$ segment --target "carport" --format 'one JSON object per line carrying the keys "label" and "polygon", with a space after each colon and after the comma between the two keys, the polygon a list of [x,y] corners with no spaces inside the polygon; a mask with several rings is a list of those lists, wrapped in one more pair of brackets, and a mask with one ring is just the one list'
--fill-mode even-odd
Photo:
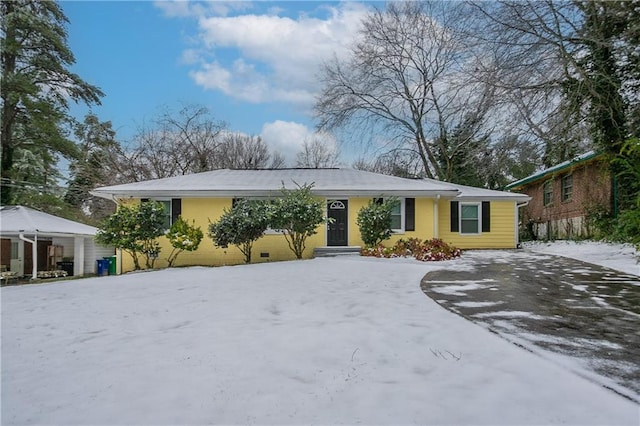
{"label": "carport", "polygon": [[[96,260],[114,254],[114,249],[97,245],[94,240],[98,228],[62,218],[23,206],[0,206],[0,237],[2,241],[2,265],[11,272],[15,272],[18,276],[29,275],[35,280],[38,276],[38,270],[57,268],[62,264],[68,267],[72,266],[73,275],[81,276],[87,273],[94,273]],[[24,271],[31,264],[31,271]]]}

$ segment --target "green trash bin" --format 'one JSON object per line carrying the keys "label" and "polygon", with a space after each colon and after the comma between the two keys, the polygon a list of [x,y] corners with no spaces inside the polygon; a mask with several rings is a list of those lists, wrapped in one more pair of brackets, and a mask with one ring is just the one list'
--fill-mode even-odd
{"label": "green trash bin", "polygon": [[103,259],[108,261],[108,275],[116,275],[117,272],[116,267],[116,257],[114,254],[113,256],[105,257]]}

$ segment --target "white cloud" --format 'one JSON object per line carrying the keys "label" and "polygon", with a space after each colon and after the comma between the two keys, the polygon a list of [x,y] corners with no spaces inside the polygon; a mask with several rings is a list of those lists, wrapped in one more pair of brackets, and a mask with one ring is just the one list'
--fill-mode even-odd
{"label": "white cloud", "polygon": [[301,151],[305,138],[309,137],[313,132],[306,126],[299,123],[278,120],[270,123],[265,123],[262,128],[260,135],[265,142],[269,147],[271,151],[278,151],[285,159],[288,166],[294,166],[296,154]]}
{"label": "white cloud", "polygon": [[319,138],[325,143],[329,145],[332,150],[338,150],[338,145],[337,141],[333,135],[326,133],[317,133],[305,125],[300,123],[277,120],[270,123],[265,123],[262,128],[260,135],[271,151],[278,151],[285,159],[288,167],[294,167],[296,163],[296,155],[303,150],[303,145],[306,140],[312,140],[312,138]]}
{"label": "white cloud", "polygon": [[198,19],[200,49],[192,49],[185,53],[184,58],[193,64],[199,54],[199,67],[190,73],[195,82],[206,89],[218,90],[231,97],[245,101],[260,103],[277,101],[297,104],[303,107],[310,107],[318,88],[317,76],[321,64],[335,55],[345,55],[348,44],[356,37],[360,22],[367,10],[366,6],[352,2],[341,3],[335,7],[318,6],[327,12],[325,18],[303,15],[293,18],[274,14],[279,11],[271,8],[265,15],[251,14],[242,14],[234,16],[220,16],[210,8],[206,10],[202,8],[196,10],[196,6],[177,5],[173,2],[162,7],[165,13],[180,16],[190,13]]}
{"label": "white cloud", "polygon": [[180,18],[189,17],[206,17],[207,15],[226,16],[233,11],[250,9],[252,6],[252,2],[235,0],[233,1],[217,1],[197,2],[189,0],[157,0],[153,2],[157,8],[161,9],[167,17],[176,17]]}

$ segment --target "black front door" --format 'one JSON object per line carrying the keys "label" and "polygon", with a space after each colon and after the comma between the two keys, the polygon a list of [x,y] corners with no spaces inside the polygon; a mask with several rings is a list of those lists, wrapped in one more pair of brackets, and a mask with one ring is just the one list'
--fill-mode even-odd
{"label": "black front door", "polygon": [[327,226],[327,242],[328,246],[348,246],[348,200],[329,200],[327,203],[328,218],[330,218],[330,222]]}

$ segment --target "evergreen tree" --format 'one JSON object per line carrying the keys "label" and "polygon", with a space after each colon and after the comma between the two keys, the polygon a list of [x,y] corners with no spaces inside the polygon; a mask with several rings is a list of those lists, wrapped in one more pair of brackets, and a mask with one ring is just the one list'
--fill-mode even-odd
{"label": "evergreen tree", "polygon": [[271,228],[282,231],[291,251],[294,253],[297,259],[302,259],[304,251],[306,247],[306,239],[318,232],[318,228],[322,223],[326,223],[327,219],[323,216],[324,202],[314,197],[311,191],[314,184],[303,185],[294,190],[282,189],[282,196],[274,200],[271,211]]}
{"label": "evergreen tree", "polygon": [[250,263],[253,243],[257,240],[262,237],[269,225],[269,206],[265,201],[259,200],[252,200],[238,199],[230,210],[225,209],[218,221],[209,225],[209,236],[217,247],[226,248],[229,244],[237,246],[245,257],[245,263]]}
{"label": "evergreen tree", "polygon": [[89,84],[68,69],[76,60],[67,45],[66,17],[58,4],[49,0],[2,0],[0,7],[1,19],[1,100],[1,164],[0,203],[4,205],[18,201],[14,188],[34,183],[45,186],[57,177],[55,166],[59,155],[72,159],[77,153],[75,144],[68,139],[63,126],[68,118],[69,99],[97,105],[103,93],[96,87]]}
{"label": "evergreen tree", "polygon": [[115,165],[117,161],[115,157],[120,151],[120,146],[115,139],[115,132],[112,128],[111,122],[100,122],[97,116],[91,113],[85,116],[83,123],[78,123],[75,129],[75,135],[78,142],[78,157],[69,164],[70,178],[67,191],[64,197],[64,201],[77,208],[81,208],[88,211],[95,219],[101,219],[114,212],[113,202],[90,195],[89,191],[96,187],[113,184],[117,174]]}
{"label": "evergreen tree", "polygon": [[121,205],[115,213],[104,220],[96,235],[96,241],[101,244],[111,245],[128,253],[133,258],[135,271],[141,269],[138,256],[144,255],[146,268],[153,268],[160,251],[160,247],[157,238],[164,235],[165,231],[164,217],[164,207],[162,203],[151,201],[146,201],[133,205]]}

